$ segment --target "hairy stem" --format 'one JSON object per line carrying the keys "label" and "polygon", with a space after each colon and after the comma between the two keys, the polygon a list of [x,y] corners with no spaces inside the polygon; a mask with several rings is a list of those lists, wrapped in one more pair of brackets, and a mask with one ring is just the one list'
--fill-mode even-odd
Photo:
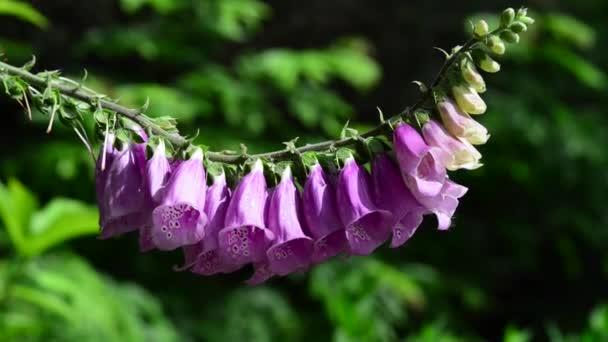
{"label": "hairy stem", "polygon": [[[320,151],[352,145],[356,143],[362,138],[377,136],[385,132],[394,123],[402,117],[411,115],[425,104],[431,97],[434,89],[441,84],[445,77],[447,72],[462,53],[469,51],[479,41],[471,38],[461,49],[446,60],[427,92],[423,93],[416,103],[400,113],[389,118],[374,128],[355,137],[350,137],[325,141],[318,143],[301,146],[294,150],[289,148],[275,151],[251,155],[221,153],[209,151],[206,154],[208,159],[212,161],[233,164],[238,164],[249,159],[256,159],[261,158],[276,161],[289,159],[302,153],[312,151]],[[63,95],[79,100],[94,106],[98,105],[105,109],[112,111],[133,121],[152,133],[163,137],[177,147],[186,147],[190,144],[189,140],[177,133],[168,132],[157,125],[140,110],[124,107],[114,102],[103,99],[101,95],[93,92],[74,81],[69,81],[75,85],[70,85],[56,81],[50,81],[40,76],[33,74],[28,71],[0,61],[0,71],[11,75],[20,77],[31,85],[42,89],[49,87],[56,89]]]}

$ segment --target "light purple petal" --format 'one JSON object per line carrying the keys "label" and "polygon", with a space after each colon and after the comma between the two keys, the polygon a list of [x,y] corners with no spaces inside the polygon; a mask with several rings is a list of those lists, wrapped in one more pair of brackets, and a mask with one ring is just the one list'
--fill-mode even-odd
{"label": "light purple petal", "polygon": [[397,247],[402,245],[410,238],[421,223],[425,209],[414,197],[404,183],[401,177],[397,164],[386,154],[380,154],[375,157],[372,167],[372,181],[374,188],[376,203],[380,209],[386,210],[392,213],[394,218],[393,229],[393,235],[391,247]]}
{"label": "light purple petal", "polygon": [[366,170],[358,165],[353,158],[349,158],[346,162],[344,167],[340,174],[337,187],[337,199],[338,209],[342,221],[346,227],[346,237],[349,243],[349,249],[352,254],[359,255],[366,255],[370,253],[388,239],[391,233],[392,229],[393,218],[389,211],[379,210],[373,202],[371,194],[369,175]]}
{"label": "light purple petal", "polygon": [[195,153],[192,158],[181,163],[172,174],[166,185],[162,195],[161,204],[155,208],[152,214],[153,224],[151,233],[155,245],[161,250],[172,250],[180,247],[195,244],[204,238],[204,230],[207,224],[207,217],[203,211],[206,191],[206,180],[202,160],[202,153]]}
{"label": "light purple petal", "polygon": [[143,182],[143,171],[145,163],[145,146],[142,144],[130,144],[127,148],[118,154],[114,159],[108,172],[103,192],[103,213],[102,230],[99,238],[104,239],[138,229],[148,222],[149,212],[150,209],[145,197]]}
{"label": "light purple petal", "polygon": [[318,164],[313,166],[304,187],[302,198],[304,218],[307,224],[308,231],[315,240],[312,259],[313,263],[320,263],[346,250],[348,246],[343,225],[337,212],[334,188],[329,183],[326,175],[321,166]]}
{"label": "light purple petal", "polygon": [[300,220],[300,202],[299,194],[292,178],[290,169],[288,166],[283,173],[281,181],[277,186],[270,197],[267,218],[267,226],[274,234],[276,238],[273,245],[268,249],[267,254],[268,262],[271,272],[280,275],[286,275],[300,269],[306,268],[310,263],[313,245],[313,240],[304,234]]}
{"label": "light purple petal", "polygon": [[435,196],[440,192],[447,177],[446,170],[441,161],[445,158],[445,153],[437,148],[432,148],[426,145],[418,132],[414,128],[404,123],[398,126],[394,132],[394,148],[400,167],[403,180],[416,198]]}
{"label": "light purple petal", "polygon": [[218,236],[220,257],[226,263],[240,266],[253,262],[258,262],[264,259],[267,247],[274,238],[274,234],[266,228],[264,217],[267,192],[267,188],[263,173],[263,165],[259,160],[251,172],[241,180],[233,194],[226,213],[225,228],[221,229]]}

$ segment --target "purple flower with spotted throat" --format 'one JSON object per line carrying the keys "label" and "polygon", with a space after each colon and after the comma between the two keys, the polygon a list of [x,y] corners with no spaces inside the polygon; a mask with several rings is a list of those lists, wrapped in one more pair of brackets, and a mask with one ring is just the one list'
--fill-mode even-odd
{"label": "purple flower with spotted throat", "polygon": [[208,219],[203,210],[205,202],[206,188],[206,179],[203,164],[203,154],[201,149],[197,149],[188,160],[183,161],[175,168],[163,189],[159,204],[154,210],[152,214],[153,225],[151,230],[152,240],[157,248],[161,250],[171,250],[196,243],[203,239]]}
{"label": "purple flower with spotted throat", "polygon": [[296,187],[293,181],[291,170],[288,165],[282,173],[280,182],[274,190],[270,198],[267,214],[267,226],[274,233],[275,237],[273,244],[266,253],[270,270],[271,272],[282,276],[307,267],[309,266],[313,245],[313,240],[309,237],[305,235],[302,227],[300,209],[300,196]]}
{"label": "purple flower with spotted throat", "polygon": [[[171,174],[171,166],[166,154],[165,142],[161,139],[155,149],[152,157],[146,162],[144,185],[147,200],[151,207],[154,208],[161,203],[164,188]],[[152,237],[152,233],[153,221],[151,212],[148,223],[139,230],[139,245],[142,252],[148,251],[154,249],[155,247]]]}
{"label": "purple flower with spotted throat", "polygon": [[227,184],[224,172],[213,177],[213,183],[207,191],[207,195],[205,205],[205,212],[209,220],[204,239],[199,243],[200,247],[200,251],[196,258],[196,262],[192,270],[195,273],[203,275],[210,275],[218,273],[228,273],[236,270],[240,267],[233,264],[224,263],[219,254],[218,234],[220,230],[224,228],[225,218],[226,212],[230,201],[231,193],[230,189]]}
{"label": "purple flower with spotted throat", "polygon": [[425,142],[420,134],[412,127],[405,123],[401,123],[395,128],[393,138],[394,148],[400,168],[403,179],[406,184],[417,199],[437,196],[441,191],[447,178],[447,173],[443,162],[448,159],[447,153],[438,148],[428,146]]}
{"label": "purple flower with spotted throat", "polygon": [[390,212],[378,209],[373,201],[370,177],[367,171],[356,163],[355,159],[352,156],[346,159],[344,167],[339,176],[337,186],[337,206],[342,222],[346,228],[346,235],[349,245],[349,250],[351,254],[358,255],[365,255],[369,254],[389,238],[392,230],[393,222],[393,218]]}
{"label": "purple flower with spotted throat", "polygon": [[249,174],[242,179],[233,193],[227,209],[224,228],[219,231],[218,241],[220,256],[224,263],[241,266],[249,263],[262,261],[265,257],[265,253],[269,244],[274,238],[274,234],[266,226],[264,219],[267,191],[267,187],[263,172],[263,165],[261,160],[257,160]]}
{"label": "purple flower with spotted throat", "polygon": [[334,188],[329,182],[327,176],[320,164],[317,163],[312,167],[305,184],[302,196],[303,208],[304,217],[307,225],[308,231],[315,240],[311,260],[314,263],[320,263],[348,249],[348,243],[346,239],[344,226],[341,221],[336,206],[336,197]]}
{"label": "purple flower with spotted throat", "polygon": [[[150,209],[146,204],[143,183],[143,172],[145,165],[145,144],[138,144],[130,143],[115,156],[107,173],[102,193],[104,204],[100,238],[105,239],[138,229],[146,224]],[[111,158],[110,152],[105,158]],[[103,182],[103,178],[98,181]]]}
{"label": "purple flower with spotted throat", "polygon": [[403,245],[415,232],[418,227],[422,222],[424,213],[427,211],[414,197],[406,186],[401,177],[398,165],[393,161],[389,155],[384,152],[375,156],[372,165],[372,180],[376,202],[379,208],[391,212],[394,218],[394,224],[392,228],[393,234],[391,245],[394,248]]}

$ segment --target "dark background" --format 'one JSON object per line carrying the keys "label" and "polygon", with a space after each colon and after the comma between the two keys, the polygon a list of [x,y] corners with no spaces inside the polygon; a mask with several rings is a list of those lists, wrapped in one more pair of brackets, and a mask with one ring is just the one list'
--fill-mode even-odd
{"label": "dark background", "polygon": [[[78,210],[56,209],[60,216],[76,215],[70,224],[89,227],[83,233],[69,233],[71,225],[50,220],[49,227],[61,226],[68,233],[47,248],[28,254],[1,230],[0,336],[7,340],[140,340],[269,341],[273,340],[406,341],[603,341],[608,340],[608,308],[602,305],[608,297],[608,239],[606,127],[608,2],[588,1],[533,1],[526,3],[537,22],[501,60],[503,72],[486,77],[488,113],[479,119],[490,131],[493,139],[480,148],[485,166],[481,170],[454,173],[453,178],[471,188],[458,210],[453,229],[438,233],[430,216],[412,240],[398,250],[383,247],[369,257],[334,261],[306,272],[250,289],[243,284],[249,271],[207,278],[171,271],[172,265],[182,262],[180,252],[139,254],[136,235],[104,242],[95,239],[95,221]],[[245,142],[251,151],[269,150],[298,135],[305,142],[336,136],[348,118],[359,129],[375,125],[378,105],[386,115],[400,111],[420,96],[412,80],[431,81],[444,60],[435,47],[449,48],[467,39],[467,20],[479,15],[493,20],[504,7],[521,5],[503,1],[288,1],[222,0],[204,1],[150,0],[90,1],[31,1],[31,5],[49,20],[46,27],[35,26],[23,15],[5,15],[0,26],[0,45],[8,62],[19,66],[34,53],[38,60],[36,71],[57,69],[78,80],[86,67],[88,86],[135,108],[150,98],[150,115],[174,115],[187,135],[201,129],[197,141],[218,150]],[[56,125],[52,134],[44,134],[48,118],[36,113],[32,124],[18,105],[5,96],[0,103],[4,121],[0,129],[0,176],[3,183],[3,223],[8,227],[7,216],[19,215],[27,237],[37,235],[35,216],[59,198],[72,198],[94,215],[94,194],[92,161],[71,131]],[[37,198],[40,208],[25,210],[18,202],[15,179]],[[48,303],[57,300],[71,314],[63,314]],[[38,298],[18,286],[38,291]],[[53,282],[41,275],[43,271],[52,274]]]}

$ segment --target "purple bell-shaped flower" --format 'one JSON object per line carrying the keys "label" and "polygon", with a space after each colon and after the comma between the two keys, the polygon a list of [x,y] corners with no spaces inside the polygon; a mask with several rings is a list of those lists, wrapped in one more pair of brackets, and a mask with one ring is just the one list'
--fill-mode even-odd
{"label": "purple bell-shaped flower", "polygon": [[242,179],[233,193],[227,209],[224,228],[219,231],[218,239],[220,258],[226,263],[240,266],[254,262],[259,262],[263,260],[268,246],[274,238],[274,234],[267,228],[264,219],[267,191],[267,187],[263,172],[263,163],[258,160],[249,174]]}
{"label": "purple bell-shaped flower", "polygon": [[365,255],[369,254],[389,238],[392,230],[393,222],[393,218],[390,212],[378,209],[373,201],[372,192],[369,175],[366,170],[358,165],[352,156],[345,161],[345,165],[340,174],[337,186],[337,206],[342,222],[346,228],[346,235],[349,245],[350,254],[359,255]]}
{"label": "purple bell-shaped flower", "polygon": [[108,171],[103,192],[103,220],[101,223],[101,231],[100,238],[104,239],[115,236],[138,229],[145,225],[147,221],[150,209],[147,204],[144,191],[143,180],[143,172],[145,165],[145,145],[129,143],[125,149],[118,153],[113,159],[111,166]]}
{"label": "purple bell-shaped flower", "polygon": [[[166,150],[164,141],[160,140],[154,151],[153,156],[146,162],[144,185],[146,196],[152,208],[154,208],[160,204],[162,197],[164,188],[171,174],[171,166],[166,154]],[[155,248],[152,237],[153,217],[151,212],[148,223],[139,230],[139,245],[142,252],[150,251]]]}
{"label": "purple bell-shaped flower", "polygon": [[314,239],[313,253],[311,259],[313,263],[320,263],[348,249],[344,226],[341,221],[336,206],[336,197],[334,188],[328,181],[327,176],[319,163],[312,167],[305,184],[302,197],[303,207],[303,212],[307,225],[308,231]]}
{"label": "purple bell-shaped flower", "polygon": [[236,270],[240,267],[233,264],[224,263],[219,254],[218,234],[220,230],[224,228],[226,212],[230,201],[231,192],[226,182],[225,174],[223,172],[219,175],[213,177],[213,183],[207,191],[207,196],[205,204],[205,212],[209,220],[204,239],[199,243],[200,251],[196,258],[196,262],[193,267],[192,272],[203,275],[210,275],[218,273],[228,273]]}
{"label": "purple bell-shaped flower", "polygon": [[372,164],[372,180],[376,202],[379,208],[391,212],[395,221],[393,228],[393,234],[391,247],[398,247],[402,245],[411,237],[422,222],[426,209],[417,201],[403,182],[398,166],[386,153],[376,155]]}
{"label": "purple bell-shaped flower", "polygon": [[443,150],[429,147],[424,141],[421,135],[412,127],[407,124],[403,123],[395,128],[393,139],[394,148],[400,167],[403,179],[408,187],[416,198],[437,196],[440,193],[447,178],[447,173],[444,165],[449,157]]}
{"label": "purple bell-shaped flower", "polygon": [[310,263],[313,246],[313,240],[304,234],[300,218],[300,200],[298,191],[293,181],[292,175],[290,167],[286,167],[282,174],[280,182],[272,193],[269,203],[267,214],[267,227],[274,233],[275,237],[274,243],[268,250],[266,254],[270,271],[278,275],[285,275],[301,269],[307,268]]}
{"label": "purple bell-shaped flower", "polygon": [[178,247],[195,244],[204,238],[204,229],[207,224],[207,217],[203,211],[204,207],[206,191],[206,179],[203,164],[203,153],[199,148],[189,159],[180,163],[171,175],[164,188],[160,197],[160,203],[154,210],[152,216],[153,223],[151,233],[154,244],[159,250],[172,250]]}

